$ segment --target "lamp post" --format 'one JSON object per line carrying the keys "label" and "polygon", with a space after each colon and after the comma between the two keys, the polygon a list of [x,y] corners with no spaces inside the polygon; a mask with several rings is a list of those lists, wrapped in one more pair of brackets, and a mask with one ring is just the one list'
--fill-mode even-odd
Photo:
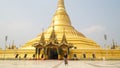
{"label": "lamp post", "polygon": [[104,34],[105,46],[104,44],[106,52],[106,53],[105,57],[106,55],[106,60],[107,58],[107,47],[106,49],[107,45],[107,36],[108,35]]}
{"label": "lamp post", "polygon": [[7,44],[7,42],[8,36],[5,36],[5,43],[4,54],[4,58],[5,60],[5,55]]}

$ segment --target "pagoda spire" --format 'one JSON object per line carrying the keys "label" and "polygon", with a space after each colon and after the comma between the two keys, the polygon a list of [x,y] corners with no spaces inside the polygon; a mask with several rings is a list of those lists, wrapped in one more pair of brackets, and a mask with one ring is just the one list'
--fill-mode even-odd
{"label": "pagoda spire", "polygon": [[63,34],[63,35],[61,43],[67,43],[67,41],[65,33],[65,28]]}
{"label": "pagoda spire", "polygon": [[54,28],[55,28],[54,25],[54,20],[53,23],[53,29],[49,39],[50,42],[55,43],[57,42],[57,39]]}
{"label": "pagoda spire", "polygon": [[69,17],[66,11],[64,3],[64,0],[58,0],[57,8],[55,13],[52,19],[52,22],[51,27],[53,25],[53,21],[54,21],[54,25],[57,26],[71,26],[71,22]]}
{"label": "pagoda spire", "polygon": [[64,0],[58,0],[58,7],[57,5],[58,9],[65,9],[64,2]]}
{"label": "pagoda spire", "polygon": [[44,46],[45,42],[45,38],[44,33],[44,28],[43,30],[39,43],[42,43]]}

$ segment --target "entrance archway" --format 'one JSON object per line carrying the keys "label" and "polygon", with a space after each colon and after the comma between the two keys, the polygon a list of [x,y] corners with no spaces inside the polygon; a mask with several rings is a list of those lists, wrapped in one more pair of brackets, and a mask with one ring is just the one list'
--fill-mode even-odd
{"label": "entrance archway", "polygon": [[58,57],[57,48],[48,48],[47,51],[48,59],[58,59]]}
{"label": "entrance archway", "polygon": [[95,59],[95,54],[92,54],[93,59]]}

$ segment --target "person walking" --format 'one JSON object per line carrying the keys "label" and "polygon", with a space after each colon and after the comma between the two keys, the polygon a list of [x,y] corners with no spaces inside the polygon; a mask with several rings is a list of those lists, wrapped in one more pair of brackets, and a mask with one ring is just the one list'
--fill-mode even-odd
{"label": "person walking", "polygon": [[67,54],[65,54],[64,57],[64,61],[65,65],[68,65]]}

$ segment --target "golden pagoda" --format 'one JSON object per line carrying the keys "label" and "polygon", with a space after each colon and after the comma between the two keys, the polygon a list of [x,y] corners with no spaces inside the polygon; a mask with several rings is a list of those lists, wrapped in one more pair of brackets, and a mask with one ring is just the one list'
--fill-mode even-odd
{"label": "golden pagoda", "polygon": [[94,40],[89,39],[81,33],[76,30],[71,24],[70,18],[69,17],[65,9],[64,2],[64,0],[58,0],[57,9],[52,19],[51,25],[46,30],[39,34],[38,35],[37,37],[31,40],[26,43],[21,47],[17,49],[8,49],[4,50],[0,49],[0,59],[62,59],[64,58],[64,54],[65,55],[69,56],[66,58],[71,59],[75,59],[92,60],[103,60],[108,59],[106,60],[120,59],[120,49],[105,49],[101,48],[98,44],[93,41]]}
{"label": "golden pagoda", "polygon": [[[55,34],[56,32],[58,42],[60,42],[62,40],[63,30],[65,29],[66,38],[69,43],[73,44],[74,47],[78,49],[100,49],[100,46],[90,39],[89,39],[86,37],[81,33],[76,30],[71,24],[70,18],[69,17],[65,9],[64,2],[64,0],[58,0],[57,10],[56,11],[52,19],[51,25],[49,26],[47,30],[44,31],[45,39],[46,42],[49,41],[49,37],[50,37],[52,31],[52,27],[54,26]],[[36,43],[38,43],[38,41],[39,41],[42,34],[39,34],[37,37],[29,41],[24,45],[20,48],[23,49],[34,49],[34,47],[32,45]]]}

